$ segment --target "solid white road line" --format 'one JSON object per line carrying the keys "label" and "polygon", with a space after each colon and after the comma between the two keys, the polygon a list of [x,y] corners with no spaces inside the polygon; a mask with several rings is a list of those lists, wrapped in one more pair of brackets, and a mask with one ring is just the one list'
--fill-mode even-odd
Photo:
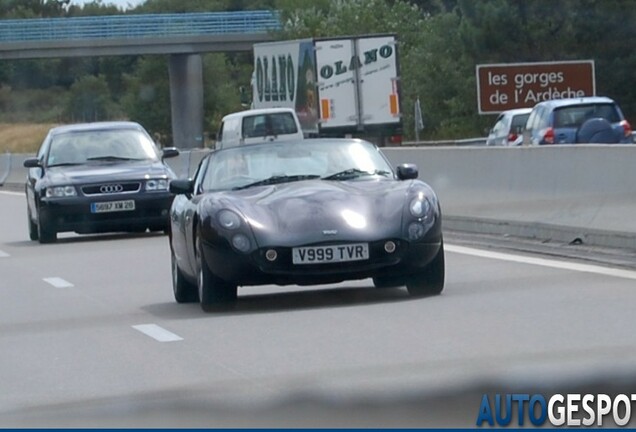
{"label": "solid white road line", "polygon": [[480,257],[541,266],[582,272],[591,273],[636,280],[636,271],[625,270],[599,266],[595,265],[583,264],[532,257],[497,252],[493,252],[461,246],[446,244],[444,246],[446,251],[456,253]]}
{"label": "solid white road line", "polygon": [[181,337],[155,324],[143,324],[141,325],[137,325],[131,326],[135,329],[160,342],[168,342],[184,340]]}
{"label": "solid white road line", "polygon": [[0,258],[5,258],[10,256],[9,254],[1,250],[0,251]]}
{"label": "solid white road line", "polygon": [[71,283],[61,278],[57,277],[50,277],[48,278],[44,278],[43,280],[51,285],[56,288],[68,288],[73,287],[75,286]]}
{"label": "solid white road line", "polygon": [[10,195],[17,196],[24,196],[25,194],[26,193],[20,192],[4,191],[0,191],[0,194]]}

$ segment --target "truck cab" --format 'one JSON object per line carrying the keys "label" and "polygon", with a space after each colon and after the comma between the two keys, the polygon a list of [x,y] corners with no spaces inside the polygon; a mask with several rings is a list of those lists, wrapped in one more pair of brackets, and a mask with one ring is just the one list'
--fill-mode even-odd
{"label": "truck cab", "polygon": [[303,139],[303,134],[299,120],[294,110],[290,108],[265,108],[261,109],[252,109],[229,114],[223,117],[217,137],[216,149],[260,143],[268,141],[277,142]]}

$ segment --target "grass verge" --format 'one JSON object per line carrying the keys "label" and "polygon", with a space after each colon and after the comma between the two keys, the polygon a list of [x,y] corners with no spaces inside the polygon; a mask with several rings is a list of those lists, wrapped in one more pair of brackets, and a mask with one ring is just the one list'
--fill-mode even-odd
{"label": "grass verge", "polygon": [[49,129],[58,125],[53,123],[38,124],[28,123],[0,123],[0,153],[36,153],[39,148]]}

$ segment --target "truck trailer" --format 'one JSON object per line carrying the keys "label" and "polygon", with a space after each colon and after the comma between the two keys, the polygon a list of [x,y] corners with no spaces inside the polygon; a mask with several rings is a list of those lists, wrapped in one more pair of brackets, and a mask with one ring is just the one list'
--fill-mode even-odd
{"label": "truck trailer", "polygon": [[398,53],[396,36],[391,34],[330,38],[314,38],[254,44],[254,72],[252,82],[252,108],[288,107],[295,110],[306,137],[328,137],[347,136],[362,137],[383,145],[400,140],[402,133],[402,117],[400,105],[400,87]]}

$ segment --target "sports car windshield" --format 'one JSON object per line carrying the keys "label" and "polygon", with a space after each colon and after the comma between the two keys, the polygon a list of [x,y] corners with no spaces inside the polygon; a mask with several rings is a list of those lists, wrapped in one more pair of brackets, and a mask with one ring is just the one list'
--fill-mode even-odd
{"label": "sports car windshield", "polygon": [[245,146],[222,150],[213,154],[202,182],[203,191],[241,189],[257,186],[316,179],[327,181],[341,181],[357,179],[382,178],[392,178],[394,172],[376,147],[369,143],[355,140],[337,141],[307,140],[300,142],[269,143],[262,145]]}
{"label": "sports car windshield", "polygon": [[79,165],[87,163],[106,162],[116,162],[142,160],[158,160],[157,150],[153,142],[142,132],[132,129],[112,130],[95,130],[71,132],[55,135],[51,141],[47,161],[47,166],[58,166]]}

